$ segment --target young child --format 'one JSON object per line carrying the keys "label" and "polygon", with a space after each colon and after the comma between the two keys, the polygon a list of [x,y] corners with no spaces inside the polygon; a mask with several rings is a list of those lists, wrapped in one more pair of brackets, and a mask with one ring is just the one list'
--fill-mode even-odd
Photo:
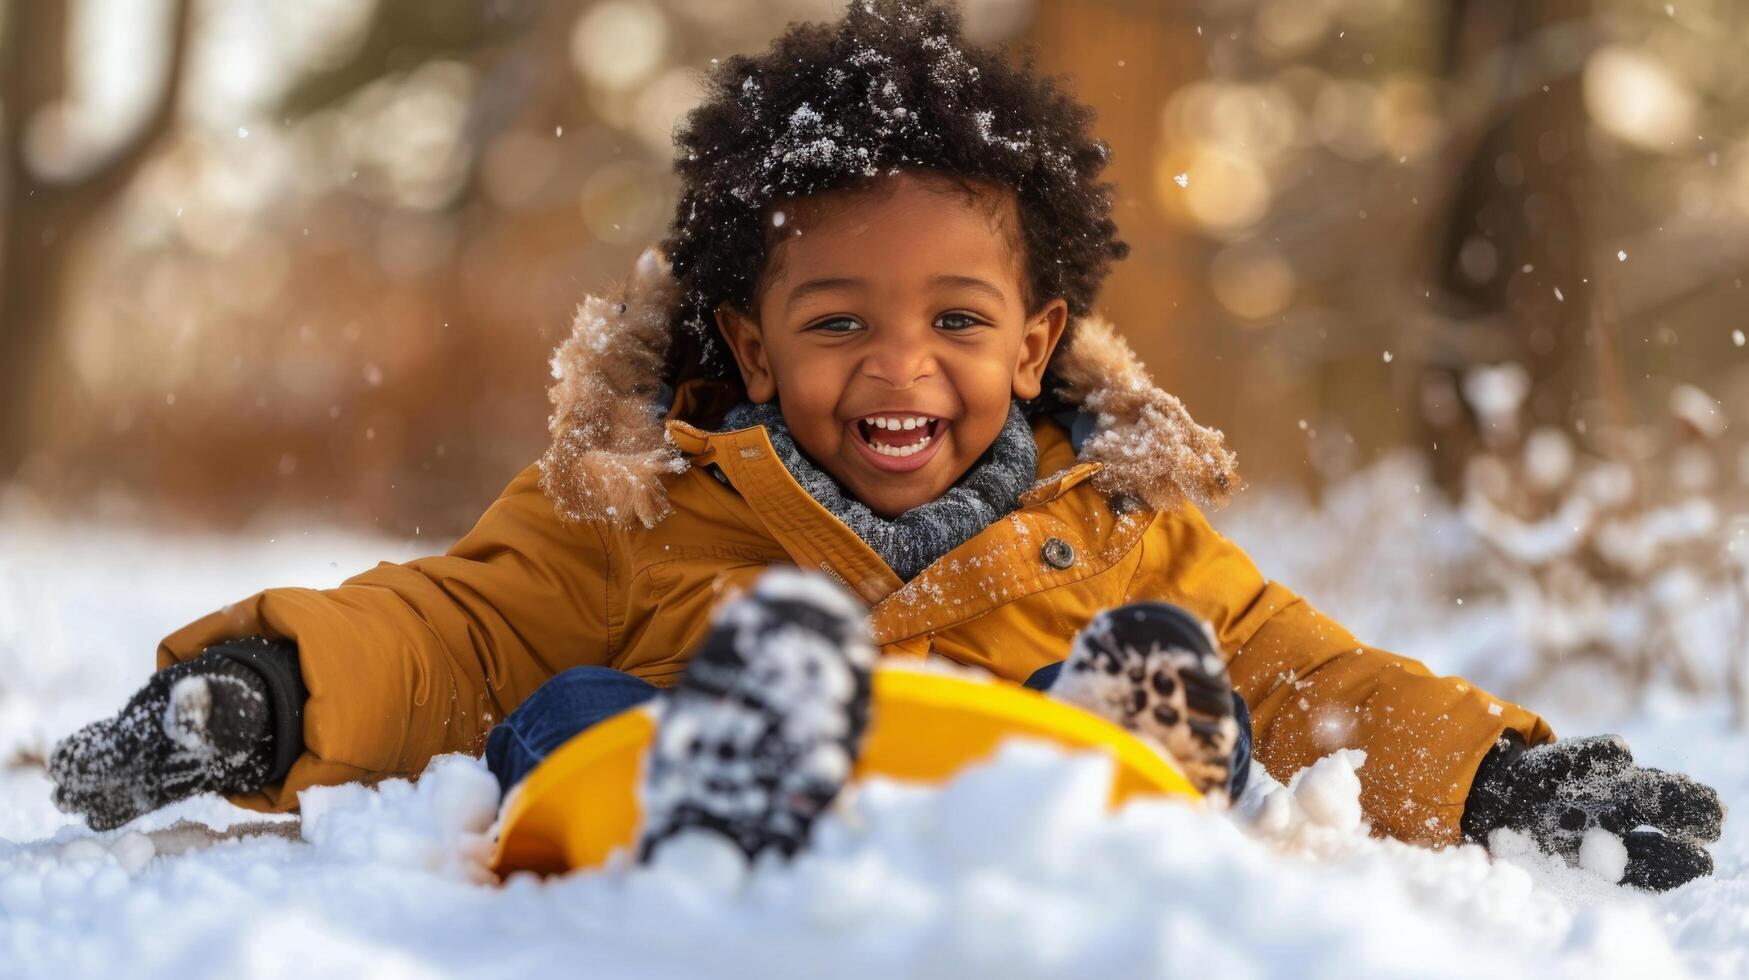
{"label": "young child", "polygon": [[716,64],[709,93],[676,136],[682,194],[663,254],[647,252],[616,299],[588,299],[554,361],[552,446],[446,555],[372,568],[332,590],[270,589],[195,622],[161,642],[158,675],[117,715],[70,736],[50,759],[58,804],[104,829],[194,792],[219,791],[250,808],[289,810],[304,786],[418,773],[435,753],[482,750],[506,787],[577,730],[666,689],[646,778],[644,853],[685,829],[724,833],[748,852],[793,852],[848,775],[868,713],[868,672],[875,657],[940,657],[1053,692],[1164,743],[1207,789],[1232,788],[1246,745],[1280,779],[1339,747],[1363,748],[1362,806],[1378,831],[1440,845],[1512,827],[1571,860],[1592,827],[1620,834],[1630,855],[1623,881],[1663,889],[1707,873],[1724,814],[1715,792],[1683,776],[1637,767],[1619,738],[1556,740],[1537,715],[1361,642],[1258,569],[1202,517],[1237,487],[1233,455],[1151,379],[1093,305],[1109,263],[1126,255],[1111,219],[1106,147],[1089,133],[1092,112],[1031,68],[964,42],[954,10],[926,0],[858,0],[836,24],[791,26],[766,53]]}

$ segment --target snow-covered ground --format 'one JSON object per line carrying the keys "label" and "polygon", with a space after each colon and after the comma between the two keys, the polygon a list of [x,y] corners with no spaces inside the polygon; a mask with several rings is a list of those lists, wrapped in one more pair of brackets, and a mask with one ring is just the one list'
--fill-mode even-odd
{"label": "snow-covered ground", "polygon": [[[490,883],[482,869],[496,789],[474,759],[443,758],[420,780],[308,793],[301,829],[207,845],[170,826],[184,819],[218,828],[259,819],[213,798],[190,801],[110,834],[96,835],[53,810],[38,770],[0,765],[0,977],[169,976],[895,976],[1127,977],[1222,972],[1221,976],[1749,975],[1749,830],[1728,820],[1714,877],[1659,897],[1621,889],[1527,851],[1494,860],[1474,846],[1437,852],[1367,838],[1356,823],[1354,756],[1324,760],[1290,791],[1263,779],[1234,815],[1213,815],[1169,802],[1136,803],[1113,815],[1101,808],[1104,763],[1023,744],[940,790],[871,782],[828,820],[804,859],[742,872],[712,848],[671,848],[653,868]],[[26,753],[119,706],[149,672],[156,639],[192,618],[266,585],[329,586],[373,564],[440,550],[444,542],[369,539],[313,529],[209,539],[106,526],[53,524],[0,515],[0,761]],[[1504,606],[1477,596],[1459,606],[1436,567],[1466,544],[1446,513],[1414,507],[1413,473],[1383,472],[1316,513],[1289,499],[1255,495],[1221,522],[1263,565],[1368,638],[1486,683],[1510,682],[1524,659]],[[1545,706],[1560,733],[1623,732],[1643,763],[1687,771],[1719,788],[1733,807],[1749,802],[1749,739],[1728,729],[1724,710],[1656,695],[1641,702],[1602,682]]]}

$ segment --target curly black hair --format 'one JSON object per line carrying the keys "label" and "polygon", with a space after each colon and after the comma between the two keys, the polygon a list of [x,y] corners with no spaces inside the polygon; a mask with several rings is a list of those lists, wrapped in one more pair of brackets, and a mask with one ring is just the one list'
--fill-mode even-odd
{"label": "curly black hair", "polygon": [[1028,304],[1063,296],[1073,319],[1088,314],[1111,263],[1129,253],[1111,218],[1111,185],[1097,180],[1110,158],[1109,147],[1089,133],[1095,112],[1069,95],[1056,78],[1037,74],[1032,50],[984,49],[964,41],[958,8],[938,0],[854,0],[837,23],[792,23],[762,55],[725,57],[708,72],[706,97],[677,130],[675,164],[683,188],[664,249],[672,263],[681,291],[665,375],[671,384],[691,377],[732,377],[735,369],[714,329],[714,309],[723,302],[750,312],[775,240],[766,210],[783,201],[832,190],[864,188],[903,170],[934,172],[967,187],[968,180],[989,182],[1016,191]]}

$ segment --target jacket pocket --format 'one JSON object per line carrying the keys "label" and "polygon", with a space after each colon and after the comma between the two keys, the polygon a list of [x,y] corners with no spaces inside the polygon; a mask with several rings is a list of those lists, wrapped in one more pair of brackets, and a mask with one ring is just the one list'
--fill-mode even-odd
{"label": "jacket pocket", "polygon": [[785,554],[731,546],[698,545],[694,546],[670,546],[663,559],[649,564],[639,573],[647,583],[646,600],[652,604],[662,602],[691,580],[696,580],[696,584],[714,588],[726,575],[751,567],[761,568],[772,565],[789,563],[789,557]]}

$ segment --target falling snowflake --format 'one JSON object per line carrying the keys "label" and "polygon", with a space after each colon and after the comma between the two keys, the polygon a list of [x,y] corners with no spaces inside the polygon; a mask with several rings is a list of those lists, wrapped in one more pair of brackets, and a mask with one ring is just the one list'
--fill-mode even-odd
{"label": "falling snowflake", "polygon": [[1175,183],[1182,188],[1187,187],[1189,180],[1188,173],[1180,173],[1172,177]]}

